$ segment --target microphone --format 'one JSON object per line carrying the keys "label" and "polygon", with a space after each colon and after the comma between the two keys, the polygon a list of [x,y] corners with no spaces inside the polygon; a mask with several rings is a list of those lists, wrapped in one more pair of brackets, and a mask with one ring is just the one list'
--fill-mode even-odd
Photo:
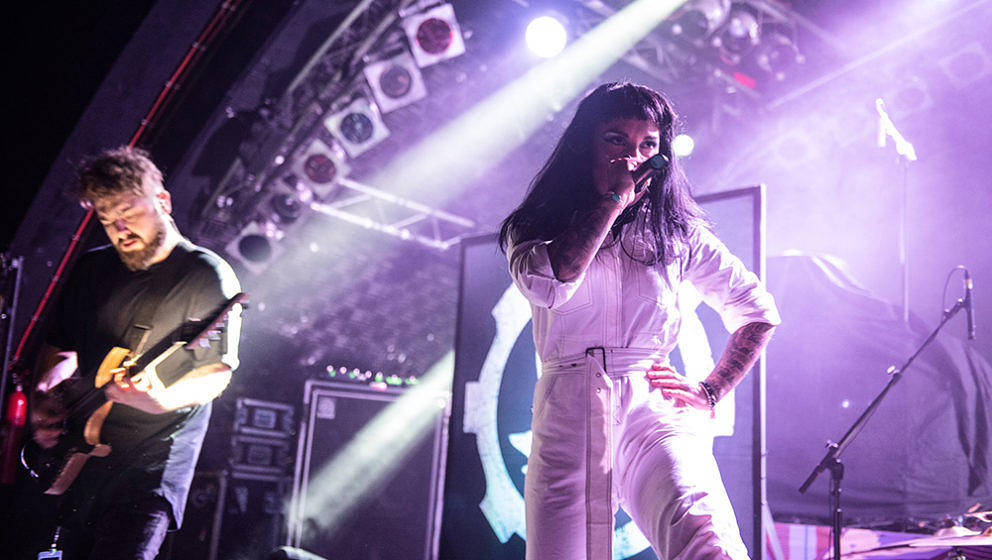
{"label": "microphone", "polygon": [[973,283],[967,268],[964,272],[965,282],[965,291],[964,304],[966,312],[967,324],[968,340],[975,340],[976,328],[974,318]]}
{"label": "microphone", "polygon": [[655,176],[668,165],[669,159],[663,154],[659,153],[649,158],[634,170],[632,174],[635,186],[635,194],[640,192],[650,178]]}

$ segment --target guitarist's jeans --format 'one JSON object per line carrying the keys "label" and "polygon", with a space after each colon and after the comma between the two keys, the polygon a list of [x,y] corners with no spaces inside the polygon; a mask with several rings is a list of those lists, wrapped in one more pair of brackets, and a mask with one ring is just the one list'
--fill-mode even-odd
{"label": "guitarist's jeans", "polygon": [[[158,553],[169,527],[171,506],[164,498],[157,496],[147,496],[136,501],[115,503],[96,516],[76,515],[71,514],[63,528],[62,547],[66,560],[115,560],[154,559]],[[88,522],[82,517],[91,517]]]}

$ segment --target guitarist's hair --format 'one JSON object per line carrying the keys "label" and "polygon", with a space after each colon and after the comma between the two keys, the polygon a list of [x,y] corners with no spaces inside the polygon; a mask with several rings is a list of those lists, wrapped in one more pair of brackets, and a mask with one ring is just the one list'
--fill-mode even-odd
{"label": "guitarist's hair", "polygon": [[150,158],[148,152],[139,148],[123,146],[122,147],[106,150],[94,156],[86,158],[76,167],[76,179],[68,190],[69,194],[77,198],[84,207],[91,208],[97,200],[130,192],[137,194],[153,194],[145,192],[146,178],[154,185],[162,185],[163,175]]}

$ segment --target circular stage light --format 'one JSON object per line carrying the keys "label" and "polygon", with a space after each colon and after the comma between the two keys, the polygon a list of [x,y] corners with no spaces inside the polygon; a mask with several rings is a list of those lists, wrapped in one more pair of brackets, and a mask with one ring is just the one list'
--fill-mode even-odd
{"label": "circular stage light", "polygon": [[258,234],[249,234],[240,239],[237,246],[240,254],[242,258],[249,262],[256,263],[264,263],[271,259],[273,255],[273,249],[269,240],[264,235]]}
{"label": "circular stage light", "polygon": [[417,28],[416,35],[416,40],[421,49],[430,54],[435,55],[442,53],[450,47],[453,41],[453,30],[450,24],[446,21],[440,18],[426,18]]}
{"label": "circular stage light", "polygon": [[673,138],[671,145],[674,156],[683,157],[690,155],[694,148],[694,140],[687,134],[679,134]]}
{"label": "circular stage light", "polygon": [[731,10],[731,15],[719,37],[718,46],[732,56],[738,56],[749,52],[759,41],[759,24],[754,14],[743,8],[736,8]]}
{"label": "circular stage light", "polygon": [[550,16],[540,16],[531,21],[526,30],[525,35],[527,46],[533,53],[541,57],[548,58],[554,57],[563,50],[567,42],[567,32],[563,24],[555,18]]}
{"label": "circular stage light", "polygon": [[293,195],[284,193],[273,197],[271,201],[271,206],[277,220],[282,223],[287,224],[295,222],[303,213],[304,207],[300,199]]}
{"label": "circular stage light", "polygon": [[762,33],[762,41],[758,48],[758,52],[756,57],[759,67],[771,74],[778,80],[784,79],[786,73],[795,65],[802,62],[803,58],[799,53],[798,49],[790,37],[782,31],[773,30]]}
{"label": "circular stage light", "polygon": [[392,65],[381,74],[379,80],[379,86],[383,94],[393,99],[397,99],[401,98],[409,93],[413,84],[413,78],[411,74],[407,69],[400,65]]}
{"label": "circular stage light", "polygon": [[350,113],[343,118],[340,124],[340,129],[343,136],[350,142],[354,144],[361,144],[369,140],[373,134],[373,122],[367,115],[360,113]]}
{"label": "circular stage light", "polygon": [[[319,184],[326,184],[333,181],[337,173],[337,167],[334,161],[330,158],[323,154],[315,153],[307,157],[303,166],[304,172],[309,180]],[[342,122],[342,131],[344,134],[344,122]]]}

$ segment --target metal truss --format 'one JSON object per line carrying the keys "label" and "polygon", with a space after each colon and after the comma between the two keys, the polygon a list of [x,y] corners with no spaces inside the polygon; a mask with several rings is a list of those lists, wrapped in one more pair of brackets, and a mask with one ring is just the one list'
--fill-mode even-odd
{"label": "metal truss", "polygon": [[[624,61],[638,69],[667,83],[678,83],[685,80],[687,68],[703,65],[712,83],[732,88],[753,100],[759,100],[761,94],[738,83],[732,73],[722,61],[694,45],[663,34],[658,29],[640,41],[622,57]],[[770,0],[748,0],[749,4],[783,22],[803,28],[838,52],[845,53],[845,47],[842,42],[787,6]],[[586,11],[580,14],[580,22],[587,31],[619,10],[615,2],[609,3],[603,0],[574,0]]]}
{"label": "metal truss", "polygon": [[310,207],[316,212],[370,229],[437,249],[446,250],[474,231],[477,225],[474,221],[400,197],[347,178],[338,181],[344,191],[338,193],[333,201],[311,203]]}
{"label": "metal truss", "polygon": [[278,180],[294,152],[311,138],[321,123],[322,114],[333,108],[334,101],[354,86],[355,78],[361,74],[361,60],[383,37],[386,31],[413,5],[419,4],[414,0],[358,0],[293,80],[279,99],[268,103],[256,111],[260,118],[238,149],[238,155],[210,196],[206,197],[201,216],[201,234],[210,236],[225,232],[229,235],[254,218],[259,203],[267,197],[268,185]]}

